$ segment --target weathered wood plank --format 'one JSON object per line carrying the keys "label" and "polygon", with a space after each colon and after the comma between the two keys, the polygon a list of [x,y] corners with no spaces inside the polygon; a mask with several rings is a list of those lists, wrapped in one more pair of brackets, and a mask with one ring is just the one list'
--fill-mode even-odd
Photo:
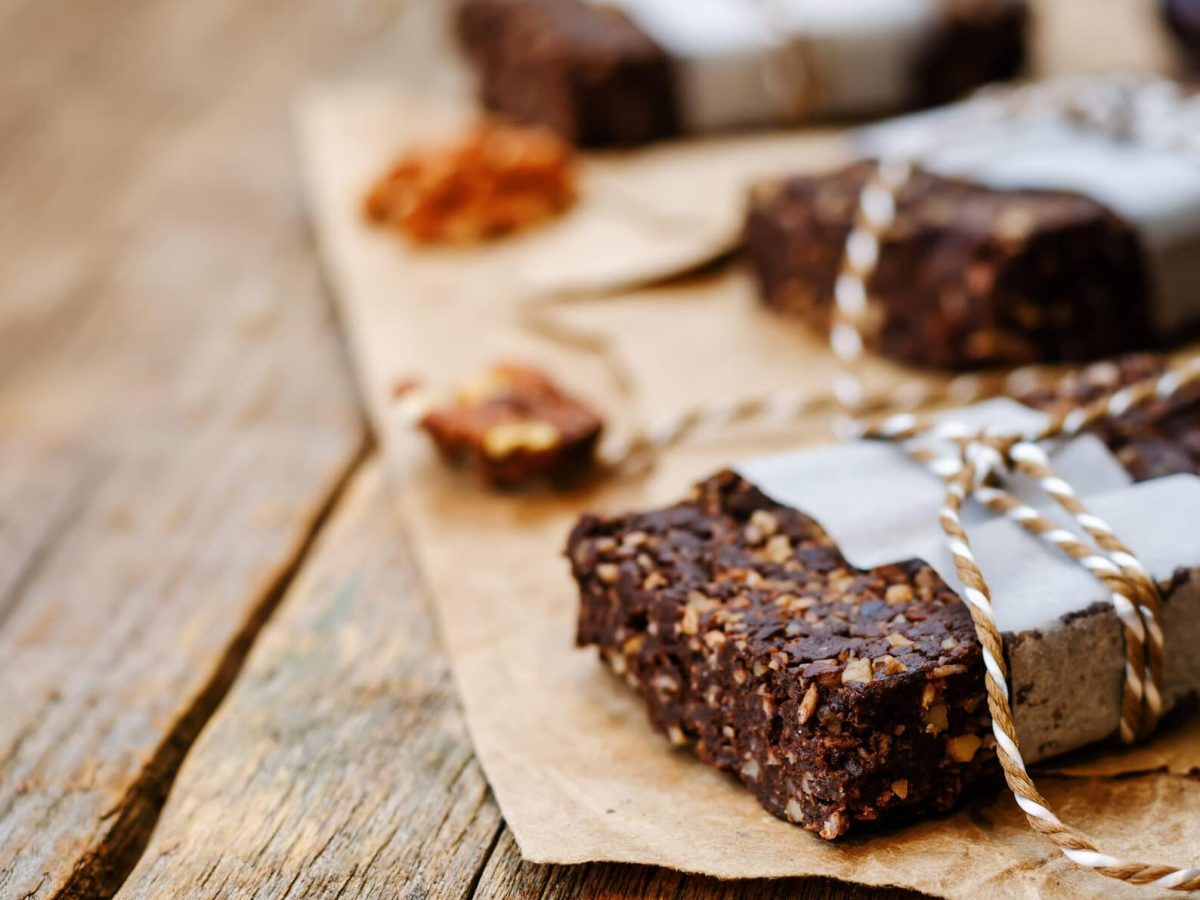
{"label": "weathered wood plank", "polygon": [[473,896],[477,900],[504,900],[510,898],[604,897],[652,900],[788,900],[899,900],[925,896],[914,892],[868,888],[820,879],[798,879],[725,881],[652,867],[611,864],[589,864],[578,866],[546,866],[523,862],[512,833],[505,829],[488,861]]}
{"label": "weathered wood plank", "polygon": [[0,199],[0,271],[5,271],[5,303],[0,306],[0,763],[0,897],[111,895],[143,848],[181,758],[225,692],[344,479],[361,457],[365,433],[297,202],[286,109],[294,84],[341,52],[354,35],[336,29],[338,10],[272,0],[174,4],[127,0],[93,9],[53,0],[6,7],[0,54]]}
{"label": "weathered wood plank", "polygon": [[256,646],[240,679],[185,763],[150,846],[121,892],[121,898],[196,897],[320,897],[465,896],[481,868],[500,821],[460,719],[449,678],[411,564],[395,530],[376,465],[359,477],[313,557]]}

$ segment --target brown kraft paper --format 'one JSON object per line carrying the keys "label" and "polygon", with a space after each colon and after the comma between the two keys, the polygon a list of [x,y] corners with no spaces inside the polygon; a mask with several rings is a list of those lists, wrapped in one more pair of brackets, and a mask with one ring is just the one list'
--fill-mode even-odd
{"label": "brown kraft paper", "polygon": [[[650,289],[627,286],[692,267],[737,232],[743,184],[763,175],[827,164],[838,148],[837,137],[795,134],[757,139],[715,140],[595,161],[576,214],[525,236],[482,248],[411,250],[395,235],[367,227],[358,215],[362,190],[398,150],[458,127],[464,112],[414,100],[385,88],[325,90],[306,101],[301,118],[304,158],[318,233],[363,389],[404,514],[405,529],[430,589],[476,748],[508,823],[528,860],[563,863],[603,860],[661,865],[728,878],[822,875],[873,885],[898,885],[944,896],[1138,896],[1138,892],[1076,868],[1029,828],[1008,795],[908,827],[828,843],[770,816],[736,782],[675,749],[650,729],[638,698],[573,641],[577,599],[561,552],[567,529],[582,510],[642,508],[678,500],[690,483],[736,460],[831,439],[821,417],[782,430],[743,429],[695,442],[666,455],[651,475],[567,495],[494,495],[436,464],[420,436],[409,433],[390,398],[397,380],[415,375],[445,386],[501,358],[528,360],[601,409],[615,429],[704,400],[794,384],[825,392],[834,363],[819,339],[760,308],[745,272],[730,265]],[[1183,861],[1200,857],[1200,833],[1182,826],[1200,814],[1200,782],[1158,773],[1108,781],[1091,777],[1127,772],[1185,772],[1200,767],[1200,729],[1193,720],[1143,748],[1055,763],[1081,780],[1041,776],[1041,786],[1062,817],[1083,826],[1109,853]],[[588,350],[529,327],[526,312],[547,290],[528,275],[549,246],[558,260],[599,260],[581,280],[569,264],[551,293],[603,286],[609,295],[550,306],[556,324],[597,339]],[[883,387],[909,375],[873,359],[865,372],[870,383]],[[677,256],[627,256],[648,240],[676,248]],[[712,192],[691,217],[676,214],[704,192]],[[602,199],[604,184],[621,184],[620,202]]]}

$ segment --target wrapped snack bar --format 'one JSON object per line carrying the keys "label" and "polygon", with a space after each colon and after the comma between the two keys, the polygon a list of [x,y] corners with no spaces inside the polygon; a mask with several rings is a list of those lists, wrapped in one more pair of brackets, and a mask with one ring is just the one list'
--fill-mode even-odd
{"label": "wrapped snack bar", "polygon": [[576,143],[590,145],[630,145],[697,132],[776,125],[811,119],[876,114],[948,100],[987,81],[1013,76],[1023,62],[1026,7],[1022,0],[971,0],[946,4],[937,0],[767,0],[693,0],[684,4],[675,0],[465,0],[460,9],[458,31],[479,75],[482,101],[488,108],[521,121],[550,126]]}
{"label": "wrapped snack bar", "polygon": [[[738,777],[769,811],[830,839],[873,821],[911,822],[998,782],[997,739],[1020,741],[1025,761],[1042,759],[1126,733],[1129,684],[1121,605],[1094,571],[1027,530],[1029,516],[1049,517],[1046,537],[1070,543],[1069,525],[1040,508],[1035,486],[1017,481],[1012,495],[1030,511],[999,518],[979,504],[963,508],[960,521],[972,539],[945,540],[946,493],[942,479],[887,442],[863,441],[752,460],[702,482],[678,505],[643,513],[582,517],[569,538],[567,552],[581,593],[578,643],[597,646],[612,670],[643,696],[653,725],[675,744],[691,746],[700,758]],[[1086,504],[1088,528],[1104,523],[1129,544],[1161,594],[1164,672],[1154,718],[1200,690],[1200,537],[1193,524],[1200,503],[1194,398],[1119,416],[1099,434],[1080,434],[1053,447],[1054,491],[1069,490]],[[969,553],[988,580],[1009,673],[1015,736],[994,727],[985,692],[985,675],[1002,671],[977,632],[970,607],[984,588],[965,581],[957,555]],[[957,425],[1009,434],[1041,434],[1051,415],[1002,399],[948,414]],[[1035,398],[1049,408],[1085,399],[1092,385],[1072,382],[1063,393]],[[1155,465],[1167,445],[1175,451],[1172,475]]]}
{"label": "wrapped snack bar", "polygon": [[[947,109],[908,117],[859,133],[858,147],[869,159],[910,160],[913,173],[894,189],[894,219],[880,236],[866,289],[872,306],[863,331],[866,345],[888,356],[917,366],[952,369],[1091,359],[1177,341],[1193,334],[1200,319],[1200,99],[1192,89],[1170,80],[1129,76],[1098,76],[1057,80],[1010,90],[994,90]],[[827,330],[848,237],[862,213],[859,200],[877,169],[866,160],[829,173],[760,184],[752,196],[746,229],[749,254],[766,305]]]}

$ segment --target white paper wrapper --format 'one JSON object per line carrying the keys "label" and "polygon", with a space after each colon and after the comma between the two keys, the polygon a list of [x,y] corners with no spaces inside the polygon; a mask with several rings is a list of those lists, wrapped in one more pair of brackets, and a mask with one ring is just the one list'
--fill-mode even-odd
{"label": "white paper wrapper", "polygon": [[[1034,760],[1098,741],[1114,731],[1119,722],[1124,657],[1119,626],[1108,604],[1108,590],[1079,564],[1009,520],[971,502],[963,515],[973,550],[992,592],[998,625],[1009,639],[1018,731],[1029,758]],[[798,508],[822,524],[852,564],[865,568],[916,558],[926,561],[956,590],[962,590],[937,517],[945,495],[943,482],[911,459],[896,445],[864,441],[754,459],[738,465],[739,472],[776,500]],[[1200,568],[1200,530],[1194,526],[1200,506],[1200,478],[1181,475],[1135,484],[1099,440],[1087,435],[1064,444],[1052,454],[1055,468],[1076,490],[1090,509],[1110,524],[1157,580],[1169,579],[1178,567]],[[1165,693],[1168,704],[1200,688],[1200,591],[1191,582],[1180,589],[1168,606],[1166,623],[1168,668]],[[996,427],[1002,432],[1030,433],[1043,421],[1042,415],[1010,401],[997,400],[949,415],[953,420]],[[1014,486],[1024,501],[1054,514],[1030,483]]]}
{"label": "white paper wrapper", "polygon": [[667,0],[605,0],[627,12],[637,24],[678,61],[684,122],[690,132],[794,121],[801,111],[814,116],[852,115],[901,107],[910,100],[913,68],[922,49],[945,17],[939,0]]}
{"label": "white paper wrapper", "polygon": [[[1062,190],[1083,194],[1108,208],[1136,229],[1144,246],[1154,282],[1155,326],[1165,335],[1200,317],[1200,96],[1187,99],[1173,82],[1120,75],[1061,79],[1014,90],[990,90],[976,98],[940,110],[903,117],[860,133],[860,145],[868,155],[913,155],[923,167],[941,175],[967,179],[993,188]],[[1112,130],[1095,123],[1079,124],[1062,115],[1064,101],[1086,115],[1112,117]],[[1005,111],[1027,101],[1029,109],[1014,116]]]}

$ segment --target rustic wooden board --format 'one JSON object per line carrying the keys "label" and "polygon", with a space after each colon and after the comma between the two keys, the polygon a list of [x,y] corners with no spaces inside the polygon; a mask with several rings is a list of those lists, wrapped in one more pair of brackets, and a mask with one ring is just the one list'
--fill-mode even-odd
{"label": "rustic wooden board", "polygon": [[898,900],[925,896],[907,891],[868,888],[820,879],[794,879],[723,881],[654,867],[592,863],[576,866],[547,866],[523,862],[512,834],[506,829],[501,836],[481,877],[474,897],[484,900],[501,900],[505,898],[578,897],[642,898],[646,900],[792,900]]}
{"label": "rustic wooden board", "polygon": [[329,28],[339,11],[227,0],[195,5],[122,0],[93,9],[53,0],[6,3],[0,13],[0,198],[0,270],[6,274],[0,317],[0,843],[0,897],[101,896],[111,893],[138,856],[183,754],[223,695],[347,473],[360,457],[366,436],[295,196],[285,106],[297,73],[321,66],[354,35]]}
{"label": "rustic wooden board", "polygon": [[345,504],[251,656],[244,673],[183,768],[154,839],[119,896],[133,898],[178,897],[188,892],[235,897],[388,896],[390,886],[448,897],[465,895],[481,869],[501,823],[457,712],[447,667],[437,649],[424,601],[383,492],[377,466],[356,479]]}

